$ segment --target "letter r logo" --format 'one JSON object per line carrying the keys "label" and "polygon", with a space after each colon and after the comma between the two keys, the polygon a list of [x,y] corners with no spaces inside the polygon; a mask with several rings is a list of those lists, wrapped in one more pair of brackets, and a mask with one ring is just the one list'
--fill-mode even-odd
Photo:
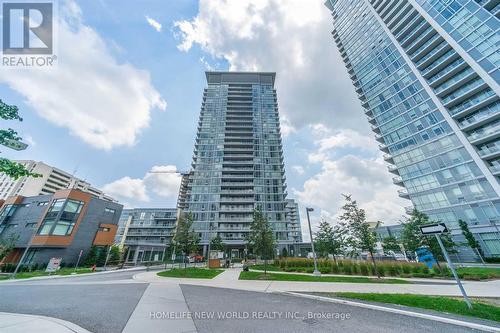
{"label": "letter r logo", "polygon": [[2,11],[3,17],[2,28],[3,54],[52,54],[53,50],[53,4],[50,2],[4,2],[2,5]]}

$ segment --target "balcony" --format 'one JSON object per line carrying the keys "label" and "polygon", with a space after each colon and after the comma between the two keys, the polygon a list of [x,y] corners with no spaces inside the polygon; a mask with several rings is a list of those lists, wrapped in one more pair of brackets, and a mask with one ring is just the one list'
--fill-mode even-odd
{"label": "balcony", "polygon": [[393,177],[392,180],[394,184],[400,186],[404,186],[403,181],[403,179],[399,176],[395,177]]}
{"label": "balcony", "polygon": [[385,154],[383,155],[384,161],[385,161],[389,163],[393,163],[392,164],[394,163],[393,156],[389,154]]}
{"label": "balcony", "polygon": [[226,187],[231,187],[248,186],[252,186],[255,184],[252,182],[225,182],[223,181],[221,185],[221,186]]}
{"label": "balcony", "polygon": [[381,142],[379,143],[383,143],[385,142],[383,136],[379,134],[375,134],[375,137],[376,141]]}
{"label": "balcony", "polygon": [[411,198],[409,196],[409,194],[406,189],[400,189],[402,190],[398,190],[398,193],[399,197],[407,199]]}
{"label": "balcony", "polygon": [[487,141],[500,137],[500,122],[494,126],[488,127],[485,129],[480,129],[480,131],[475,132],[471,133],[468,137],[468,140],[473,144],[480,144]]}
{"label": "balcony", "polygon": [[398,168],[394,165],[389,165],[388,168],[389,172],[391,172],[391,173],[399,175],[399,173]]}
{"label": "balcony", "polygon": [[389,153],[389,149],[387,145],[385,144],[380,144],[379,147],[380,150],[384,152]]}
{"label": "balcony", "polygon": [[476,114],[470,117],[463,119],[459,124],[460,129],[464,131],[468,131],[482,126],[495,120],[500,117],[500,111],[493,109],[491,109],[487,112],[481,112],[481,114]]}
{"label": "balcony", "polygon": [[500,175],[500,164],[496,164],[489,167],[489,168],[493,175],[498,176]]}
{"label": "balcony", "polygon": [[484,159],[491,159],[500,156],[500,143],[496,142],[493,146],[487,147],[484,146],[484,147],[479,150],[478,149],[478,154]]}

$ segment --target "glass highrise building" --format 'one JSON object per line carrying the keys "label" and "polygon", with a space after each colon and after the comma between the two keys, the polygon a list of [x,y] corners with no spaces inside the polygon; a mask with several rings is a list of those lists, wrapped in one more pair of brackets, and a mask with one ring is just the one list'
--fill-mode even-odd
{"label": "glass highrise building", "polygon": [[[436,220],[445,222],[451,229],[456,241],[465,242],[457,223],[459,219],[466,220],[487,256],[500,256],[500,184],[500,101],[499,2],[482,0],[328,0],[325,4],[332,12],[334,29],[332,33],[368,119],[388,163],[389,171],[394,174],[393,182],[405,188],[399,191],[400,196],[411,200],[414,206]],[[461,247],[458,254],[464,259],[475,259],[475,255],[468,247]]]}
{"label": "glass highrise building", "polygon": [[183,194],[179,207],[185,212],[191,212],[194,220],[194,230],[198,232],[205,252],[210,240],[218,234],[231,249],[234,256],[244,256],[245,236],[249,232],[254,209],[260,209],[267,217],[274,230],[279,249],[288,248],[300,239],[297,235],[297,224],[287,212],[285,173],[276,92],[274,87],[275,73],[255,72],[206,72],[207,86],[204,90],[192,165],[192,172],[185,176],[181,190]]}

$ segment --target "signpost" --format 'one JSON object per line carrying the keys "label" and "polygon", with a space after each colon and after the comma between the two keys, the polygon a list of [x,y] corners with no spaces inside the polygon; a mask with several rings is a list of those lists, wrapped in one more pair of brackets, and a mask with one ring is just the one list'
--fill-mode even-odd
{"label": "signpost", "polygon": [[470,310],[472,309],[472,305],[460,280],[451,261],[446,249],[443,244],[439,235],[443,233],[447,233],[448,229],[444,223],[434,223],[436,224],[431,224],[420,226],[421,233],[424,235],[434,235],[437,241],[450,268],[462,294],[465,302]]}
{"label": "signpost", "polygon": [[83,252],[83,250],[80,250],[76,265],[75,266],[74,272],[76,272],[78,268],[79,263],[81,259]]}

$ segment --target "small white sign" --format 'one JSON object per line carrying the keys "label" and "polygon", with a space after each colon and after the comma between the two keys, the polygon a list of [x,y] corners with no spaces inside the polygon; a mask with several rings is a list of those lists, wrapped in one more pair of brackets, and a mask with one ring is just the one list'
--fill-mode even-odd
{"label": "small white sign", "polygon": [[57,271],[60,267],[60,266],[62,259],[63,258],[51,258],[46,268],[46,272],[53,272]]}

